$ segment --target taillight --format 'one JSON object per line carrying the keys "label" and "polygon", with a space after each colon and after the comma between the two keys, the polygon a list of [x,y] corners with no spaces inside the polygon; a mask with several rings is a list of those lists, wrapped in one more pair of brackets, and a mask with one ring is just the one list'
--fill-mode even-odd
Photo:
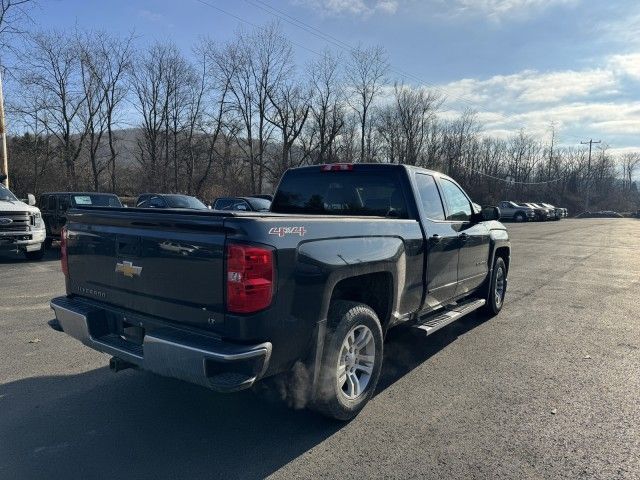
{"label": "taillight", "polygon": [[258,247],[238,244],[227,244],[226,251],[227,267],[226,271],[227,297],[227,311],[235,313],[254,313],[267,307],[272,303],[274,272],[273,255],[272,250]]}
{"label": "taillight", "polygon": [[67,243],[67,228],[63,227],[61,234],[60,246],[61,258],[61,269],[64,275],[68,277],[68,266]]}
{"label": "taillight", "polygon": [[325,172],[336,171],[351,171],[355,168],[353,164],[339,163],[334,163],[336,164],[331,164],[321,165],[321,171]]}

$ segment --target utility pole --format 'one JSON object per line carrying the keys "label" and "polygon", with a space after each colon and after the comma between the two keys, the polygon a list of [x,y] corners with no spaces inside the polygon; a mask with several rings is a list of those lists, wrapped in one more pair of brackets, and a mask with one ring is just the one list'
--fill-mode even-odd
{"label": "utility pole", "polygon": [[2,78],[1,65],[0,67],[0,156],[2,157],[3,165],[3,169],[0,173],[4,173],[6,177],[4,181],[6,187],[9,188],[8,154],[7,150],[6,137],[5,119],[4,108],[4,101],[2,83]]}
{"label": "utility pole", "polygon": [[589,146],[588,164],[587,177],[587,189],[585,205],[585,211],[587,211],[589,207],[590,194],[591,184],[591,175],[590,173],[591,169],[591,165],[592,145],[601,143],[601,140],[595,141],[591,139],[587,142],[579,142],[584,145],[588,144]]}

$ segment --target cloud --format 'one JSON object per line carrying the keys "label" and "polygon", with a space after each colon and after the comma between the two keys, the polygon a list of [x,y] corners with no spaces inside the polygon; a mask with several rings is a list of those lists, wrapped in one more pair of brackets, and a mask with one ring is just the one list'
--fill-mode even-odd
{"label": "cloud", "polygon": [[294,0],[293,3],[310,7],[324,14],[329,15],[350,14],[364,16],[368,16],[378,12],[386,14],[395,14],[399,6],[399,0]]}
{"label": "cloud", "polygon": [[452,7],[451,13],[458,15],[480,15],[495,20],[500,20],[506,17],[526,17],[553,7],[562,6],[572,6],[580,2],[577,0],[448,0],[443,0],[443,2]]}
{"label": "cloud", "polygon": [[140,9],[138,12],[138,16],[150,22],[158,23],[159,22],[163,21],[164,17],[161,13],[150,11],[152,10],[144,9]]}
{"label": "cloud", "polygon": [[520,18],[527,17],[553,7],[562,6],[573,6],[582,0],[289,0],[294,4],[307,6],[327,15],[333,15],[348,14],[366,16],[376,13],[389,14],[395,14],[402,6],[413,15],[422,15],[452,17],[481,16],[497,21],[507,18]]}
{"label": "cloud", "polygon": [[615,75],[612,71],[601,69],[592,69],[580,71],[563,71],[542,73],[534,70],[527,70],[511,75],[497,75],[485,80],[465,79],[448,84],[445,88],[452,98],[463,96],[471,101],[478,102],[489,100],[510,104],[516,102],[533,104],[540,103],[551,103],[593,95],[603,96],[617,93],[617,80]]}
{"label": "cloud", "polygon": [[635,80],[640,80],[640,53],[631,53],[627,54],[613,55],[609,60],[609,65],[615,72],[632,78]]}
{"label": "cloud", "polygon": [[523,127],[530,134],[548,136],[551,122],[555,123],[561,142],[573,144],[583,137],[595,136],[619,149],[640,150],[640,101],[635,87],[624,80],[639,77],[640,53],[610,56],[601,62],[608,68],[543,72],[528,70],[509,75],[498,75],[485,79],[465,79],[437,86],[449,96],[443,108],[447,110],[441,118],[449,120],[470,107],[477,111],[477,118],[485,134],[506,138]]}

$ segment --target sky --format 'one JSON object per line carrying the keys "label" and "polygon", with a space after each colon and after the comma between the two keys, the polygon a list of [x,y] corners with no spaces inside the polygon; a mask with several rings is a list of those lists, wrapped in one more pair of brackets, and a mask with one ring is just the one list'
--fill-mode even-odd
{"label": "sky", "polygon": [[[340,52],[336,41],[349,45],[382,45],[388,53],[391,69],[389,79],[436,89],[447,97],[443,115],[453,115],[467,108],[475,110],[487,134],[507,136],[523,129],[542,138],[549,137],[553,122],[557,143],[574,146],[589,139],[601,140],[615,152],[640,151],[640,3],[636,0],[603,1],[585,0],[170,0],[42,0],[32,15],[34,29],[100,29],[124,35],[134,31],[140,44],[170,39],[187,53],[198,39],[205,36],[221,41],[229,40],[237,30],[278,20],[293,43],[298,65],[303,65],[326,47]],[[309,32],[312,28],[331,38],[329,42]],[[296,26],[296,20],[305,22],[305,30]]]}

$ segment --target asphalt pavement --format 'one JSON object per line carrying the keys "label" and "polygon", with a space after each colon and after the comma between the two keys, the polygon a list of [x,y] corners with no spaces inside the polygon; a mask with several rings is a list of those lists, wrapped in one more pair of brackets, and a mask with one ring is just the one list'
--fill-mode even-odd
{"label": "asphalt pavement", "polygon": [[505,307],[499,316],[489,320],[474,314],[428,337],[415,328],[391,331],[385,345],[385,364],[377,395],[357,418],[346,424],[329,421],[305,410],[293,410],[274,396],[252,391],[223,396],[186,383],[131,370],[113,373],[107,368],[108,358],[49,328],[49,299],[63,293],[64,285],[55,249],[41,262],[25,262],[19,256],[0,255],[0,479],[244,478],[504,478],[637,479],[640,471],[640,219],[593,219],[507,225],[512,239],[512,261]]}

